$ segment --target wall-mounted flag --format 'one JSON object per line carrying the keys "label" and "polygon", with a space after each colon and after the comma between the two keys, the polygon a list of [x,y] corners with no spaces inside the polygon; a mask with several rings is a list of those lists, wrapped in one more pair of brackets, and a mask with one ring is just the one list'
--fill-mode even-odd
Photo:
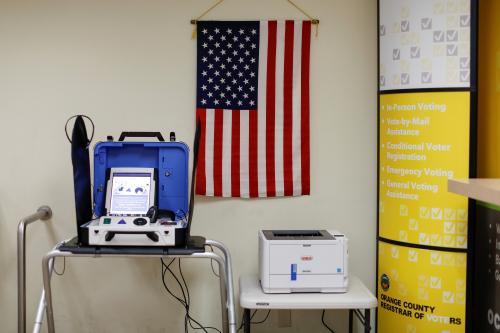
{"label": "wall-mounted flag", "polygon": [[309,73],[311,21],[198,21],[197,26],[197,117],[201,125],[200,149],[195,193],[208,196],[233,197],[260,197],[293,196],[310,194],[309,123]]}

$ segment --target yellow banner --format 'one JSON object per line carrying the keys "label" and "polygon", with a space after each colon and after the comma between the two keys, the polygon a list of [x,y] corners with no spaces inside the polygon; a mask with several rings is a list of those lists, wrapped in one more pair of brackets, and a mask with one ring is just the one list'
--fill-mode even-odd
{"label": "yellow banner", "polygon": [[466,254],[440,251],[433,251],[397,246],[379,241],[378,292],[379,307],[378,312],[378,332],[385,333],[393,332],[402,333],[461,333],[465,331],[466,274]]}
{"label": "yellow banner", "polygon": [[424,93],[387,94],[380,96],[380,142],[379,201],[379,237],[410,243],[442,247],[467,248],[467,198],[447,192],[447,179],[452,178],[468,178],[469,166],[470,93],[466,92],[434,92]]}

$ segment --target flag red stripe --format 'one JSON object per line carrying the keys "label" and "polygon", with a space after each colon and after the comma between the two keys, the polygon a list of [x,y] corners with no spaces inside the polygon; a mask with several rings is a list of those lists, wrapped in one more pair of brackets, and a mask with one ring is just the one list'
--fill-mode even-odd
{"label": "flag red stripe", "polygon": [[267,192],[267,196],[271,197],[276,195],[275,172],[275,94],[276,66],[276,50],[277,28],[277,21],[268,21],[268,52],[267,63],[266,94],[266,172]]}
{"label": "flag red stripe", "polygon": [[258,197],[258,133],[258,125],[257,110],[249,110],[249,193],[250,197]]}
{"label": "flag red stripe", "polygon": [[283,108],[284,115],[283,124],[283,161],[284,183],[284,195],[289,196],[293,195],[293,173],[292,168],[293,164],[292,149],[292,129],[293,115],[292,106],[293,78],[293,59],[294,37],[294,21],[286,21],[285,26],[284,65],[283,99],[284,103]]}
{"label": "flag red stripe", "polygon": [[240,114],[239,110],[232,110],[232,122],[231,155],[231,197],[240,197]]}
{"label": "flag red stripe", "polygon": [[[205,161],[205,151],[206,129],[206,110],[198,108],[197,111],[197,122],[200,121],[200,138],[198,156],[197,168],[196,173],[196,194],[205,195],[206,193],[206,184]],[[193,178],[192,181],[195,181]]]}
{"label": "flag red stripe", "polygon": [[222,160],[223,138],[223,109],[215,109],[214,114],[214,152],[213,156],[214,162],[213,168],[214,178],[214,196],[222,196]]}
{"label": "flag red stripe", "polygon": [[303,23],[302,34],[302,45],[301,68],[301,167],[302,189],[302,194],[305,195],[310,194],[310,151],[309,153],[310,145],[310,139],[309,132],[310,128],[309,119],[309,106],[310,108],[309,99],[309,88],[310,54],[310,47],[311,25],[311,21],[306,21]]}

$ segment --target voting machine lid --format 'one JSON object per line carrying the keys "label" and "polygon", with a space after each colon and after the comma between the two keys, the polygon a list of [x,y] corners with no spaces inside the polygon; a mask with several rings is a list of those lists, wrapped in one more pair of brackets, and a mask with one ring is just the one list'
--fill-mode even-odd
{"label": "voting machine lid", "polygon": [[106,192],[107,182],[111,168],[155,168],[156,202],[159,209],[172,211],[179,217],[188,217],[188,199],[189,193],[188,189],[189,177],[188,171],[189,157],[189,148],[185,143],[176,141],[165,142],[159,132],[141,132],[141,137],[157,137],[160,142],[128,141],[122,141],[128,135],[121,135],[119,141],[108,141],[98,142],[94,148],[94,180],[93,189],[94,215],[99,217],[105,214]]}

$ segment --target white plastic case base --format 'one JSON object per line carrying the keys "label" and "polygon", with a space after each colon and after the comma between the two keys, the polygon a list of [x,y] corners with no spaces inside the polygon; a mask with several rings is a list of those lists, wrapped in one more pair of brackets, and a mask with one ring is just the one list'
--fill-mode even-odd
{"label": "white plastic case base", "polygon": [[[104,216],[91,222],[88,227],[89,245],[116,246],[176,246],[176,229],[185,227],[185,220],[178,221],[160,222],[151,223],[149,217],[112,216]],[[138,222],[137,219],[143,219]]]}

